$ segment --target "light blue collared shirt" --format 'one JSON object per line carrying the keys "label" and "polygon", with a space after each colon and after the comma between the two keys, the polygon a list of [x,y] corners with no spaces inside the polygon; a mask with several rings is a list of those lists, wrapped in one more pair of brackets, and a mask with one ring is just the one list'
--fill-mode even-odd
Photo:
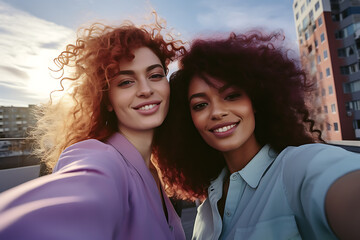
{"label": "light blue collared shirt", "polygon": [[193,239],[274,239],[278,240],[285,239],[336,239],[326,220],[324,203],[327,190],[336,179],[352,171],[360,169],[360,155],[346,151],[340,148],[322,144],[309,144],[298,147],[288,147],[278,155],[266,144],[243,169],[230,175],[229,187],[222,220],[218,212],[217,203],[222,196],[224,178],[229,171],[225,168],[221,173],[211,184],[208,190],[208,197],[198,209],[198,214],[195,221]]}

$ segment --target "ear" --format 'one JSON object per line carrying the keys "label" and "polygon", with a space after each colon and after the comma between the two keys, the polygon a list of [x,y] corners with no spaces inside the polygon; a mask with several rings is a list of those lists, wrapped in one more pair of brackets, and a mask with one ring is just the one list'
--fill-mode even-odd
{"label": "ear", "polygon": [[114,109],[113,108],[109,103],[107,106],[107,110],[110,112],[112,112]]}

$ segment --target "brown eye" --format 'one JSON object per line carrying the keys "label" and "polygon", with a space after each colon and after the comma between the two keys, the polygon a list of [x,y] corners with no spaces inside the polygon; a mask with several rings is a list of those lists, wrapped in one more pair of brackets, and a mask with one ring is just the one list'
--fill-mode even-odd
{"label": "brown eye", "polygon": [[131,80],[126,80],[121,82],[117,85],[120,87],[124,87],[129,85],[135,82]]}
{"label": "brown eye", "polygon": [[152,74],[150,77],[150,79],[155,80],[160,80],[166,76],[162,74]]}
{"label": "brown eye", "polygon": [[201,103],[197,104],[196,103],[193,107],[192,105],[192,109],[195,111],[198,111],[204,108],[209,104],[206,103]]}

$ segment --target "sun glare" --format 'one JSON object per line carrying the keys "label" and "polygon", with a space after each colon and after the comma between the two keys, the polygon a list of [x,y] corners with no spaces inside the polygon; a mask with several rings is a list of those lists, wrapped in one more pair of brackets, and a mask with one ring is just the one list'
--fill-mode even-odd
{"label": "sun glare", "polygon": [[59,51],[47,49],[49,50],[43,50],[37,55],[31,57],[31,65],[33,66],[29,71],[28,69],[28,74],[30,77],[27,88],[29,92],[33,94],[40,99],[44,99],[44,101],[49,100],[49,95],[53,90],[61,90],[60,79],[55,79],[53,74],[49,68],[54,67],[52,61],[58,52]]}

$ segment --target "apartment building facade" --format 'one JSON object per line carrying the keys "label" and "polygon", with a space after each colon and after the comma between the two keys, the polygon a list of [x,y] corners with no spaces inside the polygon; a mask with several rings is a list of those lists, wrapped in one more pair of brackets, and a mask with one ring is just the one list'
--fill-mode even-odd
{"label": "apartment building facade", "polygon": [[35,105],[30,105],[27,107],[1,106],[0,107],[0,138],[19,138],[26,137],[28,132],[29,128],[35,125],[35,120],[32,114],[33,108],[34,110]]}
{"label": "apartment building facade", "polygon": [[294,0],[293,5],[293,9],[299,47],[302,64],[316,84],[318,90],[316,94],[316,99],[313,103],[316,109],[316,120],[322,124],[320,126],[323,131],[327,140],[349,140],[360,139],[360,29],[360,0]]}

